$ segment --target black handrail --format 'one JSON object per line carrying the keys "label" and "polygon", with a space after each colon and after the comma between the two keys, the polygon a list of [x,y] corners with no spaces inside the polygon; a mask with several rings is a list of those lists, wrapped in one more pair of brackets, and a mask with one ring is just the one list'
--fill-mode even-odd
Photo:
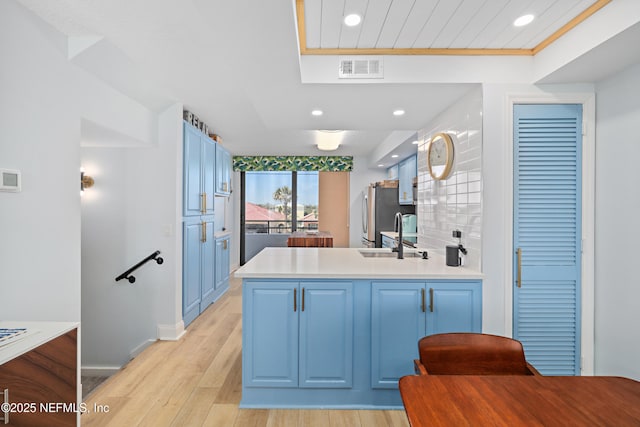
{"label": "black handrail", "polygon": [[156,250],[155,252],[146,257],[145,259],[138,263],[134,266],[117,277],[116,277],[115,281],[120,281],[118,280],[127,279],[131,283],[135,283],[135,277],[130,274],[144,264],[151,260],[155,260],[159,264],[163,264],[163,258],[157,256],[162,252]]}

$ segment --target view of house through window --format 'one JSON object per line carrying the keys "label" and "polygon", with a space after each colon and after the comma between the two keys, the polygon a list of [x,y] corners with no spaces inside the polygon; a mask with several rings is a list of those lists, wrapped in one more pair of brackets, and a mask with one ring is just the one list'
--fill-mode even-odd
{"label": "view of house through window", "polygon": [[245,262],[265,247],[272,246],[287,246],[288,235],[293,231],[318,230],[318,172],[269,172],[257,171],[255,172],[245,172],[244,197],[245,202],[244,213]]}

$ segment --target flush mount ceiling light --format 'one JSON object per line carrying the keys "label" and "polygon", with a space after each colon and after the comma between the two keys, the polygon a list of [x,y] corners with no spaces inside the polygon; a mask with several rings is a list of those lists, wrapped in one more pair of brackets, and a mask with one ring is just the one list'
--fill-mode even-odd
{"label": "flush mount ceiling light", "polygon": [[344,21],[345,25],[350,26],[350,27],[358,25],[361,21],[361,16],[357,14],[350,14],[346,16],[345,15]]}
{"label": "flush mount ceiling light", "polygon": [[398,158],[399,156],[400,155],[395,154],[390,157],[394,158]]}
{"label": "flush mount ceiling light", "polygon": [[394,110],[393,113],[394,116],[401,116],[405,114],[405,111],[401,109],[396,109],[398,110]]}
{"label": "flush mount ceiling light", "polygon": [[312,110],[311,113],[314,116],[321,116],[323,115],[323,111],[318,109],[314,109],[316,110]]}
{"label": "flush mount ceiling light", "polygon": [[519,27],[525,26],[531,23],[534,19],[534,15],[530,14],[526,14],[526,15],[521,16],[515,20],[513,24],[514,26]]}
{"label": "flush mount ceiling light", "polygon": [[384,167],[384,164],[378,164],[377,167]]}
{"label": "flush mount ceiling light", "polygon": [[318,149],[324,151],[332,151],[337,149],[341,143],[344,137],[344,131],[340,130],[318,130],[315,137],[316,143]]}
{"label": "flush mount ceiling light", "polygon": [[417,140],[415,140],[411,143],[414,145],[418,145],[419,143],[419,141]]}

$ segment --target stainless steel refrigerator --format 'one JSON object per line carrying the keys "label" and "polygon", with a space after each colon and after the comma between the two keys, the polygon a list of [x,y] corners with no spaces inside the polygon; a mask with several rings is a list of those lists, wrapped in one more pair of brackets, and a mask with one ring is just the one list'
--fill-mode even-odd
{"label": "stainless steel refrigerator", "polygon": [[362,245],[365,247],[382,247],[381,231],[394,231],[394,219],[397,212],[404,214],[411,214],[415,213],[415,206],[411,205],[399,205],[399,192],[398,187],[390,188],[385,188],[375,183],[369,185],[364,191],[362,202]]}

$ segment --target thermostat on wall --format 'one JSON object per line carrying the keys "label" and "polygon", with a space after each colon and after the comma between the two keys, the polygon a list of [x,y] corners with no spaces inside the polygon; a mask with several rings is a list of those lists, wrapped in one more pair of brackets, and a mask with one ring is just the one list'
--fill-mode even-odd
{"label": "thermostat on wall", "polygon": [[21,172],[17,170],[0,169],[0,191],[11,192],[21,192]]}

